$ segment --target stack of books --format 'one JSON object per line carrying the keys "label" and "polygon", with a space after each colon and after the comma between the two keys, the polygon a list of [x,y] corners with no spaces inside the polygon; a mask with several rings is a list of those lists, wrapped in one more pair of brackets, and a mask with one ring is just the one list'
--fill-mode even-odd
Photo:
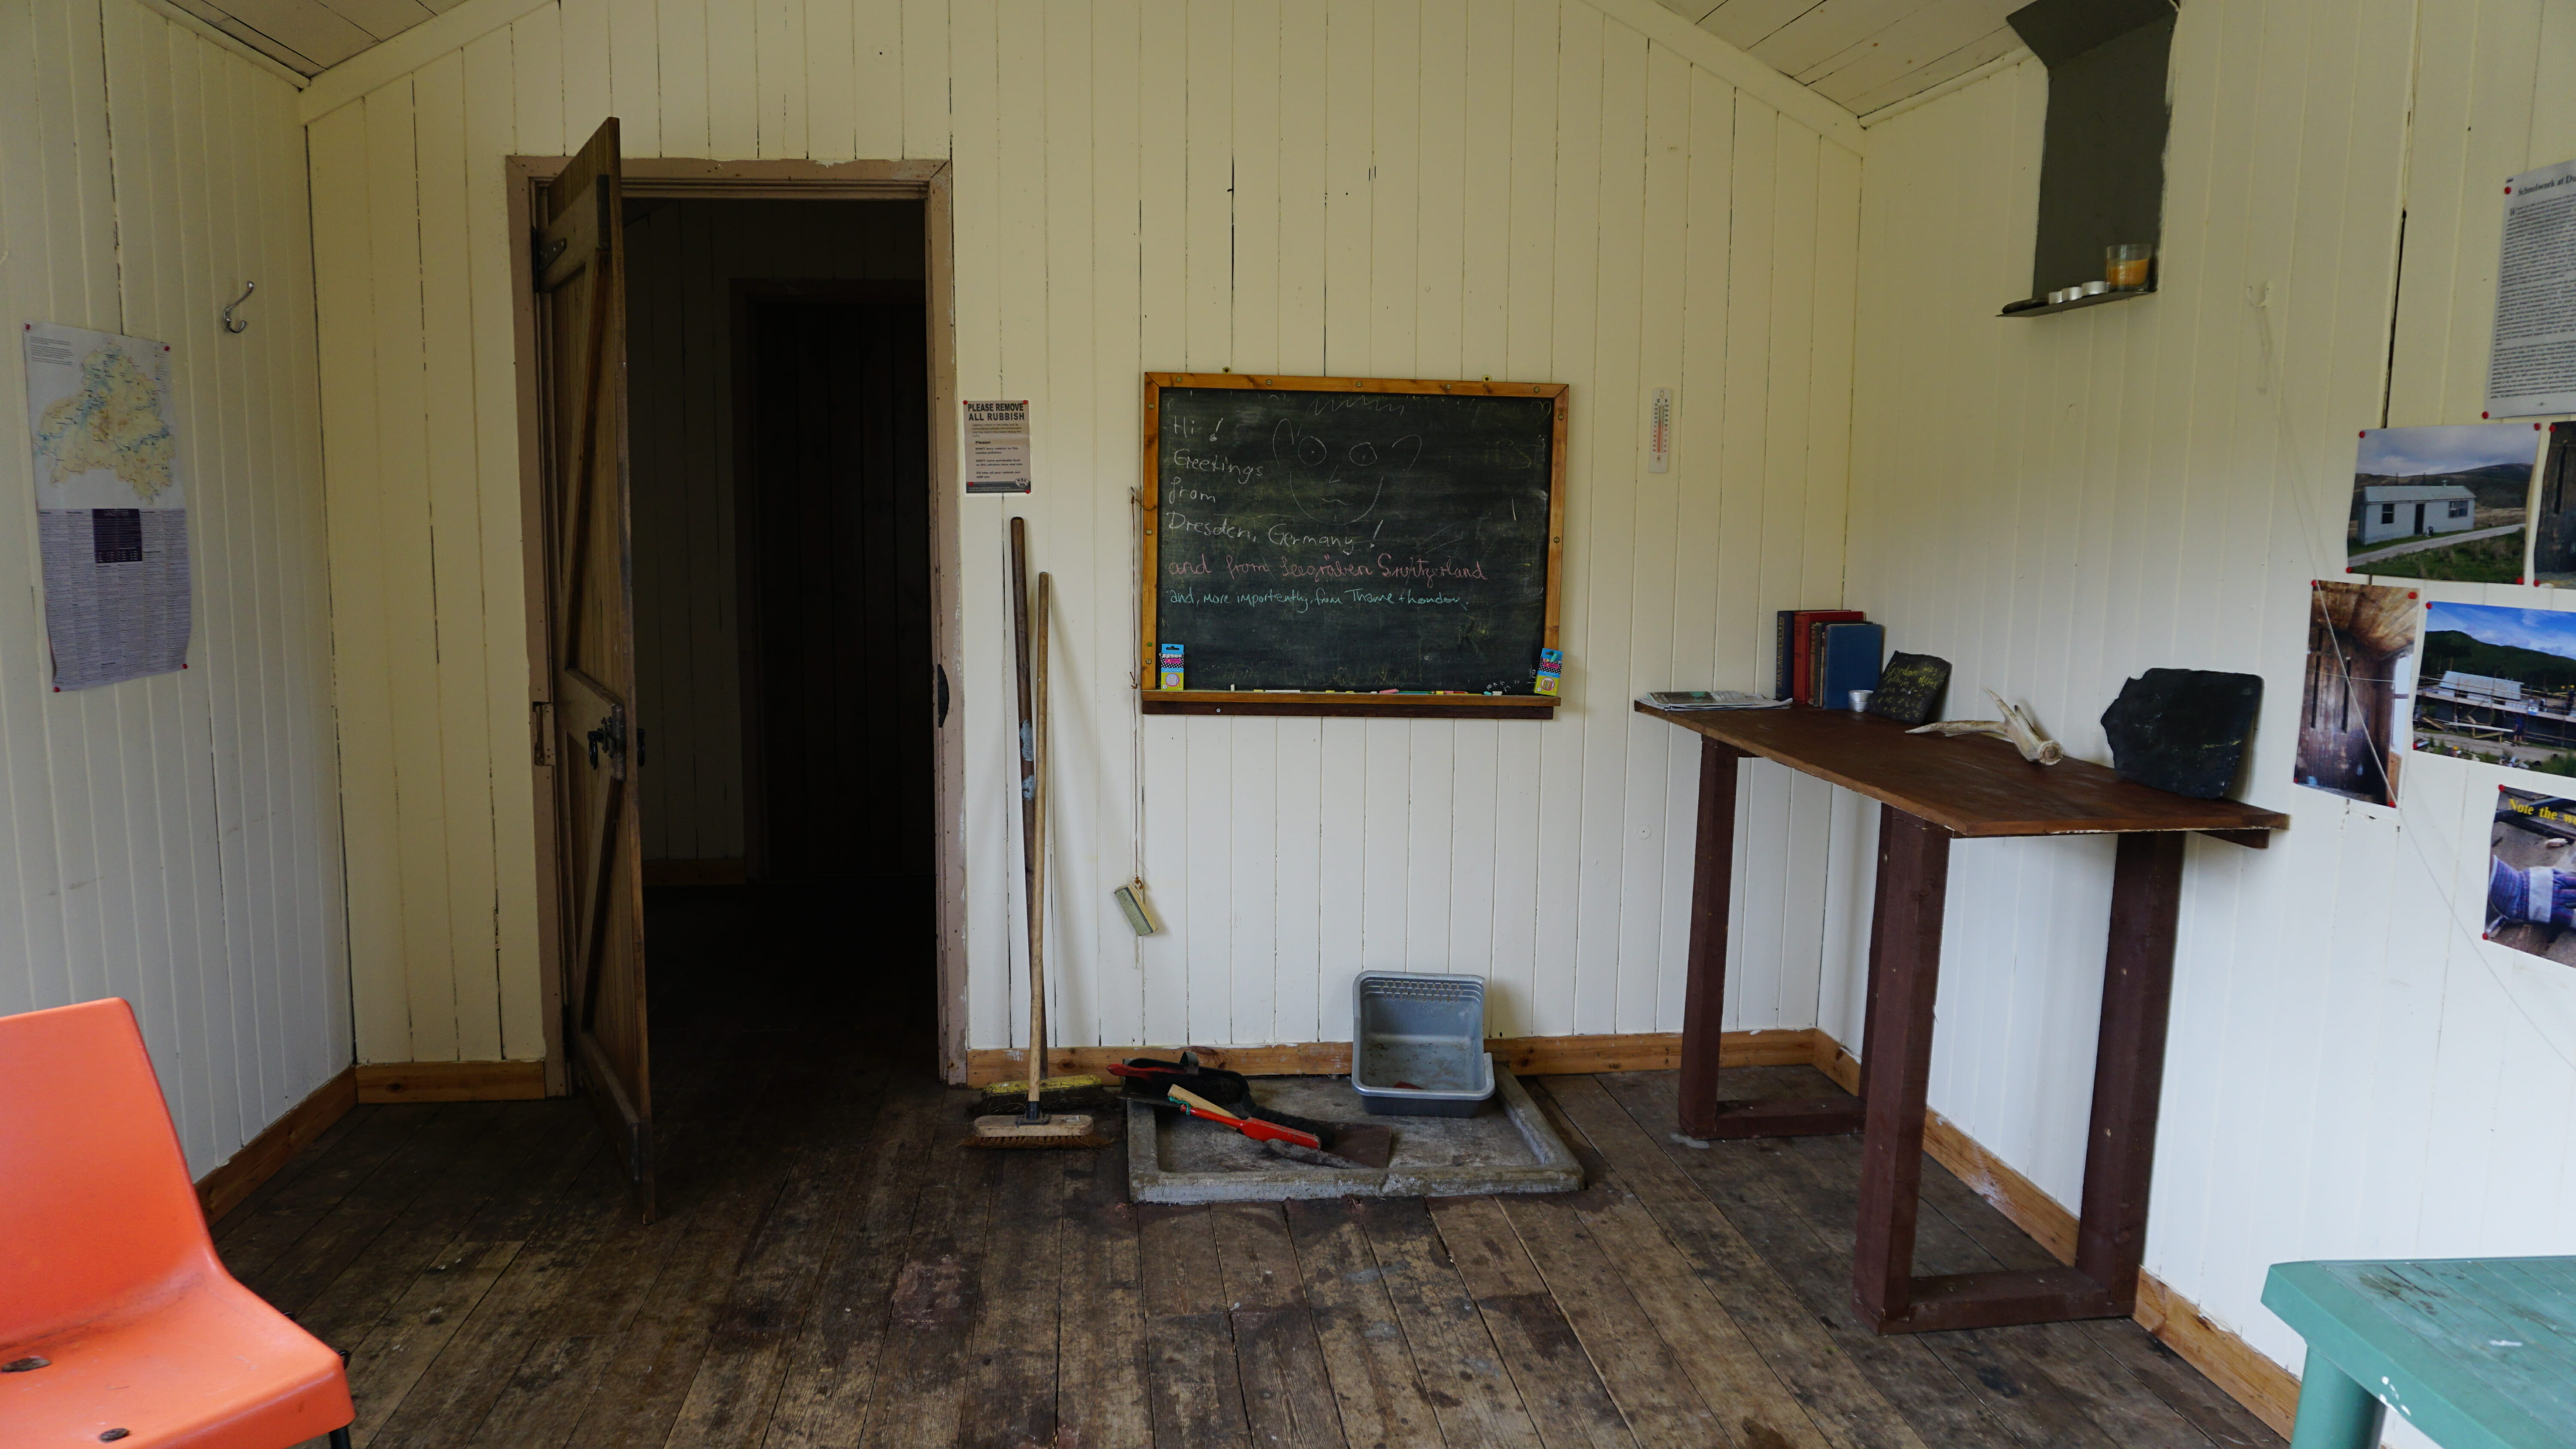
{"label": "stack of books", "polygon": [[1774,697],[1829,708],[1846,708],[1850,691],[1876,689],[1884,656],[1884,628],[1855,610],[1782,610],[1777,613]]}

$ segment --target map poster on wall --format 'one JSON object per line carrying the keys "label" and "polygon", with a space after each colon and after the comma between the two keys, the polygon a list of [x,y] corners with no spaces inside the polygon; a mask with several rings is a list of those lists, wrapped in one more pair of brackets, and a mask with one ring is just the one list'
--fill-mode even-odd
{"label": "map poster on wall", "polygon": [[192,624],[185,504],[173,420],[169,347],[159,342],[49,324],[28,322],[23,329],[35,491],[47,624],[58,690],[84,689],[182,669]]}
{"label": "map poster on wall", "polygon": [[2512,177],[2505,188],[2498,289],[2485,412],[2491,417],[2519,417],[2576,411],[2576,161]]}

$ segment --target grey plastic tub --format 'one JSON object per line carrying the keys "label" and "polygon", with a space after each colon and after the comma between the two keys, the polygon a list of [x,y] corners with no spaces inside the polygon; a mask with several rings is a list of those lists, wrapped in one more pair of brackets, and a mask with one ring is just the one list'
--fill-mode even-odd
{"label": "grey plastic tub", "polygon": [[1496,1090],[1492,1057],[1482,1049],[1485,983],[1481,977],[1437,974],[1368,972],[1354,980],[1354,1047],[1351,1083],[1373,1115],[1474,1116]]}

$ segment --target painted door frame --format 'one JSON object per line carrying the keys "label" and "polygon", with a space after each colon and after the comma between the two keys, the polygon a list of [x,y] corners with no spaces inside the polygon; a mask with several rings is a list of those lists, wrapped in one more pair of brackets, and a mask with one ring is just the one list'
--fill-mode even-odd
{"label": "painted door frame", "polygon": [[[951,709],[934,734],[934,888],[937,894],[938,1067],[952,1084],[966,1081],[965,800],[961,717],[960,464],[958,448],[951,170],[948,161],[721,161],[625,157],[624,194],[631,199],[917,200],[924,203],[925,295],[930,369],[932,652],[950,683]],[[543,742],[549,739],[550,679],[542,490],[544,374],[528,237],[540,193],[570,158],[514,156],[505,159],[512,260],[523,554],[528,605],[532,764],[537,800],[552,802],[556,784]],[[551,808],[536,811],[536,853],[539,876],[553,888],[539,893],[540,969],[543,977],[547,1091],[564,1093],[561,860]]]}

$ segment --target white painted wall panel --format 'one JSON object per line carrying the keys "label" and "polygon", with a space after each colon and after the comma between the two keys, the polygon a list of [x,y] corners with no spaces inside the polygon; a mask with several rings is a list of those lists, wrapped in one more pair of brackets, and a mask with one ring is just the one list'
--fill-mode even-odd
{"label": "white painted wall panel", "polygon": [[[1253,1042],[1342,1036],[1350,975],[1366,967],[1488,972],[1500,1032],[1642,1031],[1675,1028],[1694,752],[1629,714],[1634,691],[1677,684],[1767,685],[1774,609],[1839,601],[1860,167],[1852,151],[1582,0],[1328,0],[901,1],[663,0],[656,62],[609,50],[588,8],[543,6],[508,28],[509,78],[469,108],[465,205],[489,206],[507,153],[559,154],[616,106],[631,146],[677,155],[949,158],[955,166],[957,356],[962,394],[1033,400],[1037,492],[963,501],[965,670],[956,695],[967,742],[971,1042],[1014,1039],[1016,921],[1004,524],[1022,512],[1059,592],[1059,672],[1061,1026],[1071,1041]],[[1552,724],[1137,718],[1133,701],[1137,374],[1230,368],[1242,371],[1558,380],[1575,388],[1565,606],[1573,701]],[[418,470],[389,441],[429,369],[471,372],[473,396],[492,398],[512,366],[506,314],[484,280],[506,239],[477,228],[464,272],[429,272],[402,236],[417,179],[371,172],[456,143],[427,135],[432,62],[313,122],[326,334],[354,371],[400,367],[408,379],[328,387],[331,487],[354,521],[333,543],[345,609],[340,671],[347,707],[383,713],[395,659],[433,628],[427,596],[368,517],[400,507],[426,548],[463,526],[487,559],[517,545],[516,468],[481,449],[474,518],[418,517]],[[524,774],[524,730],[494,726],[480,747],[493,793],[483,806],[406,789],[403,762],[351,752],[352,872],[405,927],[365,934],[355,949],[364,1057],[445,1053],[467,1019],[498,1019],[508,1055],[534,1055],[537,1024],[494,1003],[536,971],[533,931],[508,926],[496,946],[433,923],[532,874],[532,818],[498,783]],[[1813,1023],[1832,801],[1755,769],[1756,838],[1798,841],[1747,895],[1733,1026]],[[1645,475],[1639,449],[1647,391],[1662,385],[1681,399],[1676,470]],[[1172,931],[1139,943],[1102,897],[1141,869]],[[431,364],[413,339],[423,317],[474,319],[468,354]],[[517,582],[487,567],[475,649],[522,607]],[[456,831],[489,834],[497,883],[440,844]],[[901,95],[835,93],[849,66]],[[402,1001],[450,1018],[405,1023]]]}
{"label": "white painted wall panel", "polygon": [[[135,1004],[193,1172],[207,1172],[351,1061],[326,617],[320,446],[304,155],[293,90],[269,69],[131,0],[40,0],[0,19],[0,290],[11,316],[157,338],[172,345],[181,457],[189,491],[195,627],[187,671],[90,691],[53,692],[35,547],[22,354],[10,345],[0,372],[0,479],[13,503],[0,511],[0,558],[16,559],[0,613],[0,1014],[116,995]],[[260,283],[244,334],[223,333],[217,315],[250,278]]]}
{"label": "white painted wall panel", "polygon": [[[2176,37],[2162,291],[2148,299],[2033,321],[1991,315],[2027,288],[2046,75],[2029,61],[1873,127],[1864,204],[1848,602],[1889,623],[1891,645],[1954,659],[1951,715],[1987,714],[1985,687],[2022,701],[2080,757],[2107,758],[2096,718],[2127,676],[2160,664],[2258,672],[2268,687],[2247,797],[2294,816],[2270,851],[2190,843],[2148,1268],[2215,1319],[2292,1366],[2300,1343],[2257,1302],[2268,1264],[2294,1258],[2576,1251],[2576,1209],[2564,1191],[2576,1073],[2576,982],[2565,969],[2479,940],[2486,821],[2502,771],[2434,757],[2407,760],[2394,812],[2289,785],[2309,579],[2335,573],[2358,428],[2478,421],[2504,177],[2576,154],[2576,114],[2539,84],[2535,53],[2572,42],[2563,14],[2522,0],[2186,0]],[[2078,1198],[2110,870],[2107,842],[1965,842],[1955,849],[1932,1104],[2065,1203]],[[1838,887],[1828,916],[1824,1024],[1856,1041],[1868,894]],[[1836,872],[1864,881],[1871,812],[1846,803],[1834,810]],[[2554,593],[2427,583],[2427,598],[2551,607]]]}

